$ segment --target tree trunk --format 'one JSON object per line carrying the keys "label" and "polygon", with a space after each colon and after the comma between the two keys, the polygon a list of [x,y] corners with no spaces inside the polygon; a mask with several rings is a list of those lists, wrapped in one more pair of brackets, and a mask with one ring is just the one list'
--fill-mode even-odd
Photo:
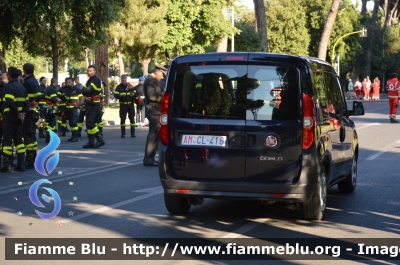
{"label": "tree trunk", "polygon": [[385,18],[383,31],[382,40],[382,58],[384,58],[384,49],[385,51],[384,42],[386,33],[389,27],[390,27],[391,21],[390,16],[391,18],[390,12],[391,14],[388,0],[384,0],[384,4],[383,7]]}
{"label": "tree trunk", "polygon": [[268,46],[267,29],[266,12],[264,2],[263,0],[253,0],[254,4],[257,31],[261,36],[261,42],[263,49],[264,52],[268,52]]}
{"label": "tree trunk", "polygon": [[89,49],[85,48],[85,57],[86,69],[87,69],[89,65],[88,50]]}
{"label": "tree trunk", "polygon": [[[216,52],[227,52],[228,44],[228,36],[222,36],[218,43],[217,47]],[[222,14],[225,19],[225,20],[229,20],[228,12],[227,7],[224,7],[222,10]]]}
{"label": "tree trunk", "polygon": [[52,55],[53,74],[53,78],[59,79],[58,78],[58,69],[59,59],[58,46],[56,36],[54,37],[51,36],[50,39],[51,39]]}
{"label": "tree trunk", "polygon": [[114,46],[117,58],[118,59],[119,69],[120,76],[124,74],[125,74],[124,69],[124,64],[120,48],[120,44],[118,39],[116,38],[114,38]]}
{"label": "tree trunk", "polygon": [[148,68],[151,61],[151,59],[144,59],[142,63],[142,69],[143,75],[145,75],[149,73]]}
{"label": "tree trunk", "polygon": [[332,5],[330,11],[328,15],[327,21],[325,24],[324,29],[319,46],[319,49],[318,58],[322,60],[326,60],[328,44],[330,37],[335,21],[340,3],[340,0],[332,0]]}
{"label": "tree trunk", "polygon": [[367,4],[368,0],[362,0],[362,3],[361,14],[365,15],[367,11]]}
{"label": "tree trunk", "polygon": [[228,36],[224,36],[219,40],[218,45],[216,51],[217,52],[227,52],[228,44]]}
{"label": "tree trunk", "polygon": [[106,104],[109,105],[109,90],[108,73],[109,75],[108,68],[108,45],[103,45],[96,48],[95,59],[97,71],[97,75],[100,79],[105,81],[106,85],[104,89],[105,99]]}
{"label": "tree trunk", "polygon": [[0,51],[0,71],[2,72],[6,72],[7,67],[6,65],[4,53],[5,53],[4,50],[2,51]]}
{"label": "tree trunk", "polygon": [[370,26],[368,32],[367,46],[366,63],[366,75],[370,77],[371,71],[371,67],[372,53],[373,43],[375,35],[376,26],[377,16],[379,9],[380,0],[375,0],[374,6],[373,13]]}

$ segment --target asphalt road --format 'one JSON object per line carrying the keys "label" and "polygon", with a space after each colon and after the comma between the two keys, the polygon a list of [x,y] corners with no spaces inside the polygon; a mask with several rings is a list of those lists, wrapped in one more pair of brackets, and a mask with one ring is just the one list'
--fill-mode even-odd
{"label": "asphalt road", "polygon": [[[389,124],[387,99],[379,101],[364,101],[366,115],[352,118],[356,121],[360,147],[358,167],[358,180],[356,190],[353,194],[345,195],[339,193],[336,186],[329,190],[326,214],[323,221],[313,222],[302,220],[301,211],[288,209],[279,203],[267,206],[259,202],[245,201],[228,201],[206,200],[202,206],[192,207],[188,215],[173,216],[168,213],[164,205],[162,189],[158,177],[158,169],[153,167],[143,167],[142,162],[143,154],[148,127],[137,128],[137,137],[121,139],[118,126],[105,127],[104,136],[107,145],[97,150],[85,150],[80,147],[87,142],[83,137],[79,143],[67,143],[67,137],[63,138],[59,147],[60,159],[56,168],[48,178],[53,183],[47,186],[58,192],[62,201],[62,207],[58,216],[49,220],[41,219],[35,212],[36,207],[29,201],[28,190],[32,183],[44,177],[34,170],[24,172],[0,173],[0,264],[127,264],[133,261],[5,261],[5,238],[189,238],[245,238],[249,237],[288,238],[320,237],[325,238],[400,238],[400,152],[400,124]],[[264,264],[265,262],[222,261],[212,262],[190,261],[180,261],[186,264]],[[321,264],[321,261],[275,261],[274,264]],[[140,261],[139,264],[176,264],[176,261]],[[378,264],[379,262],[362,260],[357,262],[353,261],[340,261],[341,264],[365,263]],[[44,139],[40,139],[39,149],[45,147]],[[329,261],[322,261],[327,264],[334,263]]]}

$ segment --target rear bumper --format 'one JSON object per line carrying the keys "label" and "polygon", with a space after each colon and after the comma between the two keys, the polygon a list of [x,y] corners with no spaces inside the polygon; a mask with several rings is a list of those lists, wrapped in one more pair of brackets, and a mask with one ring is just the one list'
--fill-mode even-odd
{"label": "rear bumper", "polygon": [[[165,193],[176,196],[180,196],[202,198],[229,199],[252,200],[267,200],[293,202],[302,202],[310,198],[313,194],[321,168],[319,161],[315,161],[314,150],[310,150],[308,154],[303,154],[301,175],[297,183],[293,184],[272,184],[248,182],[198,181],[179,180],[172,178],[169,173],[166,153],[167,148],[160,144],[159,169],[160,181]],[[182,193],[177,191],[178,189],[189,190],[189,192]]]}

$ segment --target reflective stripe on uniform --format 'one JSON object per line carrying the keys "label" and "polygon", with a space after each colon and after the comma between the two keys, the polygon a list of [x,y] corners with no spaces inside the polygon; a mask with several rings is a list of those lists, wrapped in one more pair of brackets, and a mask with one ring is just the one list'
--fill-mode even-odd
{"label": "reflective stripe on uniform", "polygon": [[2,148],[2,152],[7,155],[12,155],[13,147],[11,146],[3,146]]}
{"label": "reflective stripe on uniform", "polygon": [[17,144],[16,149],[18,154],[23,153],[27,152],[26,151],[25,146],[23,143],[18,145]]}
{"label": "reflective stripe on uniform", "polygon": [[92,128],[94,129],[89,129],[87,130],[88,134],[97,134],[95,133],[99,132],[97,125],[96,127]]}
{"label": "reflective stripe on uniform", "polygon": [[101,87],[99,88],[93,83],[91,83],[91,86],[97,91],[101,91]]}
{"label": "reflective stripe on uniform", "polygon": [[13,100],[15,100],[15,96],[11,94],[5,94],[4,98],[9,98]]}

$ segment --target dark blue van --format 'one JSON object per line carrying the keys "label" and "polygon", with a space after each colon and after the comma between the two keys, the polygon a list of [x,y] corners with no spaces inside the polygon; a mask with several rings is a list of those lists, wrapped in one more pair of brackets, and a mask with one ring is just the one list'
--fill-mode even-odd
{"label": "dark blue van", "polygon": [[159,173],[164,192],[165,205],[171,214],[185,214],[192,205],[201,204],[204,198],[261,200],[270,203],[276,201],[302,204],[305,219],[320,220],[326,210],[327,189],[337,184],[340,192],[353,192],[356,186],[357,170],[358,143],[355,125],[349,116],[365,114],[362,102],[353,101],[353,110],[349,110],[337,74],[327,62],[313,58],[265,53],[207,53],[177,57],[171,64],[168,72],[166,90],[162,100],[161,115]]}

